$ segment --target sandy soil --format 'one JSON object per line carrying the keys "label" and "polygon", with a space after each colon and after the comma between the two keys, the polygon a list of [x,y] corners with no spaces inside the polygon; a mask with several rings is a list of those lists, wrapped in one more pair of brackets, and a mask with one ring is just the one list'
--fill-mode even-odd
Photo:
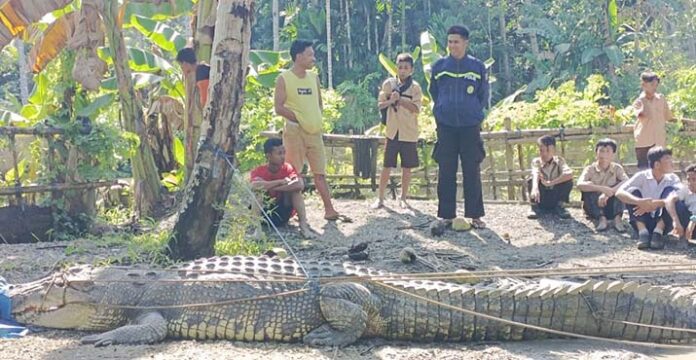
{"label": "sandy soil", "polygon": [[[346,251],[354,243],[369,241],[370,259],[358,263],[395,272],[431,272],[431,268],[421,264],[404,265],[398,261],[398,253],[408,245],[439,271],[529,268],[556,268],[610,266],[621,264],[644,265],[693,261],[696,254],[695,249],[679,250],[672,244],[660,252],[638,251],[629,235],[614,232],[595,233],[579,209],[569,209],[574,218],[567,220],[545,217],[537,221],[526,220],[527,207],[516,205],[486,205],[488,229],[458,233],[449,231],[442,237],[432,239],[426,224],[436,212],[436,202],[412,201],[413,210],[399,209],[394,202],[387,202],[387,209],[369,210],[369,200],[337,200],[337,209],[353,218],[353,223],[328,223],[321,218],[322,210],[319,200],[309,199],[308,204],[311,225],[320,235],[318,239],[310,241],[300,239],[293,225],[281,231],[301,258],[347,260]],[[378,339],[363,341],[343,349],[315,349],[296,344],[226,342],[170,341],[150,346],[119,346],[95,348],[78,344],[83,333],[51,330],[31,334],[25,338],[14,340],[0,340],[0,355],[6,359],[176,359],[231,358],[262,359],[527,359],[695,359],[696,352],[654,349],[577,340],[552,340],[510,343],[450,344],[426,344],[386,342]],[[28,281],[45,274],[60,260],[95,262],[106,257],[124,253],[126,249],[116,246],[98,246],[79,239],[66,248],[67,243],[0,245],[0,274],[12,282]],[[621,276],[617,274],[606,277],[661,283],[693,285],[696,276],[689,274],[653,274]]]}

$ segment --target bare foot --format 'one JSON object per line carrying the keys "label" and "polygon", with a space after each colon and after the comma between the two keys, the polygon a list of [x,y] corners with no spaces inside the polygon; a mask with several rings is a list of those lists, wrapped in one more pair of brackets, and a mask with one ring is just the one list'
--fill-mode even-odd
{"label": "bare foot", "polygon": [[338,219],[339,215],[339,213],[333,209],[329,210],[326,210],[325,212],[324,219],[329,220],[334,220]]}
{"label": "bare foot", "polygon": [[382,200],[381,199],[377,199],[375,202],[370,205],[370,208],[375,210],[378,209],[382,208],[384,205]]}
{"label": "bare foot", "polygon": [[314,231],[306,224],[301,224],[299,227],[299,231],[301,236],[305,239],[312,239],[316,238],[316,235]]}
{"label": "bare foot", "polygon": [[600,218],[600,219],[596,228],[597,231],[599,232],[607,230],[608,226],[608,223],[606,218]]}
{"label": "bare foot", "polygon": [[400,208],[405,209],[410,209],[411,207],[409,203],[408,204],[407,199],[401,198],[400,200],[399,198],[399,203],[398,203]]}

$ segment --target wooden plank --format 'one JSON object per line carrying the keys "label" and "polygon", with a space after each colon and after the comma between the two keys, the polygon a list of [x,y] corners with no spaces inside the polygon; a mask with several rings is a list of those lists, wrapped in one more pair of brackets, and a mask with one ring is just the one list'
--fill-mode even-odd
{"label": "wooden plank", "polygon": [[0,126],[0,136],[23,135],[48,136],[64,134],[65,132],[63,129],[46,127],[24,127],[4,126]]}
{"label": "wooden plank", "polygon": [[[513,174],[512,176],[513,168],[513,155],[514,157],[512,145],[505,139],[505,162],[506,170],[508,173],[508,180],[511,181],[513,180]],[[516,197],[515,194],[515,190],[513,186],[508,186],[508,199],[513,201]],[[504,121],[504,126],[507,132],[512,130],[511,125],[511,119],[507,117]]]}
{"label": "wooden plank", "polygon": [[78,183],[62,183],[46,185],[40,185],[36,184],[23,186],[7,187],[0,187],[0,196],[9,196],[19,194],[37,193],[59,191],[85,189],[92,189],[102,187],[106,187],[119,184],[117,181],[102,181],[98,182]]}

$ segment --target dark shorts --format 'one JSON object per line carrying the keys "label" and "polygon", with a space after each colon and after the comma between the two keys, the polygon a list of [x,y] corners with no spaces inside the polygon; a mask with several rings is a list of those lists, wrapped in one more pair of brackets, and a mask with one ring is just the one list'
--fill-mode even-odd
{"label": "dark shorts", "polygon": [[653,146],[643,147],[639,147],[635,148],[635,150],[637,161],[637,165],[639,170],[649,169],[649,164],[647,156],[648,152],[654,145]]}
{"label": "dark shorts", "polygon": [[398,141],[398,134],[393,141],[392,139],[387,139],[384,155],[384,160],[383,167],[388,168],[397,168],[397,156],[400,156],[401,166],[403,168],[415,168],[419,166],[419,159],[418,155],[417,142],[412,142]]}
{"label": "dark shorts", "polygon": [[[294,213],[294,209],[291,204],[286,204],[281,200],[277,199],[273,199],[266,204],[264,210],[268,215],[272,223],[276,226],[283,226],[287,224]],[[269,226],[268,221],[265,217],[263,219],[265,224]]]}

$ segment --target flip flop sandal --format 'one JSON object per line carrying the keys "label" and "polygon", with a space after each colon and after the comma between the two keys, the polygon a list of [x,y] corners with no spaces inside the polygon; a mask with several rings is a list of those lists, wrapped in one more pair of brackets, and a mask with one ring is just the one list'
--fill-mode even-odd
{"label": "flip flop sandal", "polygon": [[330,221],[334,221],[341,220],[342,222],[351,223],[353,222],[353,219],[345,215],[341,214],[337,214],[334,216],[326,217],[323,219]]}
{"label": "flip flop sandal", "polygon": [[471,222],[471,226],[476,229],[484,229],[486,228],[486,224],[482,220],[478,220],[472,220]]}

